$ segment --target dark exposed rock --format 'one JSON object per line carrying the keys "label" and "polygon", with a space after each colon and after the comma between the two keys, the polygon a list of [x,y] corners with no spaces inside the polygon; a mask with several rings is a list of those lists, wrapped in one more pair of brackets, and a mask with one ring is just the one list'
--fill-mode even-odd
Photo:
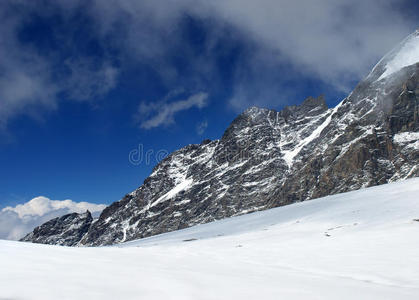
{"label": "dark exposed rock", "polygon": [[88,211],[82,214],[74,213],[68,214],[61,217],[55,218],[37,227],[30,233],[20,240],[36,243],[61,245],[66,246],[76,246],[82,238],[88,231],[92,223],[93,219],[90,212]]}
{"label": "dark exposed rock", "polygon": [[201,144],[204,145],[211,143],[211,140],[210,139],[206,139],[202,141]]}

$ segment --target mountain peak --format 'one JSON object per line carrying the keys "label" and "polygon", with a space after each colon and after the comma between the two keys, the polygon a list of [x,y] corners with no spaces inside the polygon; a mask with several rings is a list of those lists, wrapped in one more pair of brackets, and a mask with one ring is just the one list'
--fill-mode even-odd
{"label": "mountain peak", "polygon": [[[289,113],[296,112],[300,115],[308,114],[313,111],[318,111],[322,112],[328,109],[325,99],[323,94],[315,98],[310,96],[305,99],[300,105],[285,106],[282,112],[286,114]],[[252,106],[244,111],[241,115],[253,117],[251,118],[255,119],[261,116],[266,116],[272,111],[276,113],[276,111],[271,109],[256,107],[258,106]]]}
{"label": "mountain peak", "polygon": [[382,58],[378,63],[373,69],[368,78],[374,81],[379,81],[384,79],[397,72],[405,67],[415,64],[419,62],[419,28],[417,30],[408,36],[397,46]]}
{"label": "mountain peak", "polygon": [[304,106],[309,106],[316,107],[320,105],[324,105],[326,104],[325,100],[324,95],[320,95],[319,97],[315,98],[310,96],[305,99],[301,105]]}
{"label": "mountain peak", "polygon": [[301,105],[299,105],[300,109],[302,109],[308,112],[312,110],[317,108],[321,108],[325,110],[328,109],[324,96],[325,95],[320,95],[320,96],[316,98],[312,97],[309,97],[305,99]]}
{"label": "mountain peak", "polygon": [[242,113],[243,115],[252,116],[257,116],[261,114],[267,114],[270,110],[265,108],[261,108],[256,106],[252,106],[247,109]]}

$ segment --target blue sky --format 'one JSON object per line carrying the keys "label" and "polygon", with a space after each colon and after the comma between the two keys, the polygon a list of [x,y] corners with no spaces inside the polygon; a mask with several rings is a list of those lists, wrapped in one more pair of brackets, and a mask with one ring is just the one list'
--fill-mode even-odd
{"label": "blue sky", "polygon": [[[334,106],[342,99],[385,53],[418,27],[416,1],[339,1],[274,1],[268,0],[182,1],[93,1],[6,1],[0,3],[0,157],[0,207],[22,203],[41,195],[54,199],[68,199],[109,204],[141,185],[160,157],[188,144],[219,138],[238,113],[253,105],[277,109],[302,102],[306,97],[324,94],[329,105]],[[150,161],[133,165],[129,160],[129,154],[140,146],[152,153]]]}

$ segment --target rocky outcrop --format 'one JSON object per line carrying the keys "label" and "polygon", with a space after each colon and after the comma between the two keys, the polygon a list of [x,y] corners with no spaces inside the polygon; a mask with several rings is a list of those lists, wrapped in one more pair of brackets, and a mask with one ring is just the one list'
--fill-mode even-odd
{"label": "rocky outcrop", "polygon": [[30,233],[20,240],[36,243],[68,246],[76,246],[82,238],[88,231],[91,226],[93,219],[90,212],[87,211],[81,214],[75,213],[68,214],[51,220],[36,228]]}
{"label": "rocky outcrop", "polygon": [[[306,146],[299,159],[295,164],[292,171],[279,190],[274,203],[278,204],[278,200],[291,202],[315,198],[339,192],[347,191],[385,183],[419,175],[419,145],[414,143],[419,137],[418,107],[419,99],[419,63],[403,69],[392,77],[382,81],[362,82],[349,97],[342,102],[333,114],[329,124],[324,129],[316,142]],[[402,143],[400,136],[410,137],[409,143]]]}

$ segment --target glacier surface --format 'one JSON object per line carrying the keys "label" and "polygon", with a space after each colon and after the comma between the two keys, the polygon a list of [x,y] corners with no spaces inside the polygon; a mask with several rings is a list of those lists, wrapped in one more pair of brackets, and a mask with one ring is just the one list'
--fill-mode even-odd
{"label": "glacier surface", "polygon": [[73,248],[0,240],[0,299],[263,299],[419,299],[419,177],[408,180],[326,197],[222,220],[177,231],[109,247]]}

